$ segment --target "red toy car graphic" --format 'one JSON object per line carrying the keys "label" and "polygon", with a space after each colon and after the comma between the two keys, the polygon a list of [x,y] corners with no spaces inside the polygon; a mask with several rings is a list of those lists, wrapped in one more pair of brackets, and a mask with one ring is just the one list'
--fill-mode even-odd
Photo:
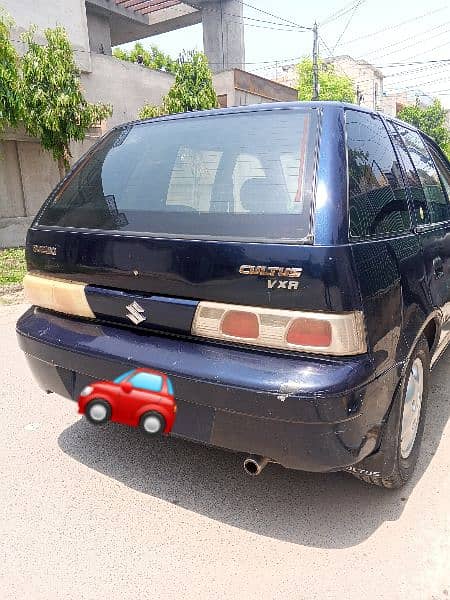
{"label": "red toy car graphic", "polygon": [[99,425],[111,421],[137,427],[141,427],[145,433],[152,435],[163,433],[168,434],[172,429],[176,413],[176,404],[172,384],[169,378],[163,373],[142,368],[129,371],[121,375],[112,381],[101,381],[88,385],[81,391],[78,402],[79,406],[79,413],[84,414],[91,423]]}

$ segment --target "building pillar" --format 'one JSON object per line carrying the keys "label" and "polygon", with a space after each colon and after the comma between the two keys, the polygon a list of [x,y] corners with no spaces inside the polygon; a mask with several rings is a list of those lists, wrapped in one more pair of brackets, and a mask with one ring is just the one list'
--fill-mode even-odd
{"label": "building pillar", "polygon": [[90,51],[94,53],[110,55],[112,54],[111,41],[111,33],[109,19],[104,16],[87,10],[87,22],[89,39]]}
{"label": "building pillar", "polygon": [[218,72],[235,68],[245,69],[245,61],[244,30],[243,17],[243,4],[237,0],[205,0],[201,2],[202,14],[204,51],[209,61],[210,67],[213,72]]}

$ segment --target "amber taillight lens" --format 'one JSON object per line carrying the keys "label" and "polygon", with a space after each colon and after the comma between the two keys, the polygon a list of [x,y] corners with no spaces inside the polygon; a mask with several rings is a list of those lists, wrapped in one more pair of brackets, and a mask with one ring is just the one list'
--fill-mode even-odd
{"label": "amber taillight lens", "polygon": [[47,275],[28,272],[25,277],[23,282],[26,299],[32,304],[44,308],[67,314],[95,319],[95,315],[89,305],[84,291],[87,284],[78,282],[64,280]]}

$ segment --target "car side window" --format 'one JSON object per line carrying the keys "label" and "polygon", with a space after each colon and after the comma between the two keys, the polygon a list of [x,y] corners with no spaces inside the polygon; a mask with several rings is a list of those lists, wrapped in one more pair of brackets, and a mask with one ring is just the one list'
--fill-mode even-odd
{"label": "car side window", "polygon": [[428,207],[429,217],[431,223],[439,223],[450,219],[450,207],[435,165],[429,151],[420,135],[416,132],[400,125],[396,125],[404,141],[421,183],[424,192]]}
{"label": "car side window", "polygon": [[405,188],[398,160],[383,122],[377,115],[349,110],[346,112],[349,186],[350,235],[357,238],[378,237],[410,230],[411,225]]}
{"label": "car side window", "polygon": [[419,224],[425,224],[430,222],[428,207],[424,192],[419,178],[413,163],[407,150],[404,141],[393,122],[387,120],[387,127],[393,144],[403,168],[403,172],[405,184],[409,191],[410,196],[415,217],[415,222]]}
{"label": "car side window", "polygon": [[153,392],[160,392],[162,388],[163,381],[161,376],[154,374],[150,373],[140,372],[130,379],[131,386]]}
{"label": "car side window", "polygon": [[447,162],[444,158],[438,151],[438,150],[431,145],[427,145],[428,149],[433,157],[435,165],[439,174],[442,184],[446,193],[447,199],[447,205],[450,211],[450,167]]}

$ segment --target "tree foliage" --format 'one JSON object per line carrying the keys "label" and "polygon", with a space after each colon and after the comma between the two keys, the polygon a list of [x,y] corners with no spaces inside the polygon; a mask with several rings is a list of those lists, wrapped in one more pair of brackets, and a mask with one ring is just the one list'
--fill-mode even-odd
{"label": "tree foliage", "polygon": [[137,42],[132,50],[128,51],[121,48],[116,48],[113,50],[113,54],[116,58],[134,63],[138,62],[138,57],[142,57],[142,64],[148,68],[162,70],[175,74],[177,65],[177,62],[168,55],[158,49],[157,45],[153,45],[147,50],[141,43]]}
{"label": "tree foliage", "polygon": [[21,107],[19,91],[19,57],[13,45],[10,40],[10,31],[14,21],[0,8],[0,135],[6,126],[16,126],[19,120]]}
{"label": "tree foliage", "polygon": [[75,63],[72,46],[63,27],[45,30],[46,45],[40,45],[34,40],[35,28],[31,29],[23,35],[23,41],[28,44],[28,48],[21,61],[22,72],[20,87],[23,110],[22,116],[27,132],[32,136],[39,138],[43,147],[51,152],[59,166],[61,174],[69,168],[70,142],[83,140],[90,126],[113,114],[111,105],[88,103],[83,94],[80,83],[80,72]]}
{"label": "tree foliage", "polygon": [[[329,101],[355,102],[356,98],[354,83],[349,77],[337,74],[334,65],[319,60],[319,99]],[[308,101],[312,99],[313,93],[313,64],[312,59],[306,57],[297,65],[298,79],[298,94],[299,100]]]}
{"label": "tree foliage", "polygon": [[212,75],[206,56],[202,52],[190,51],[181,54],[177,62],[175,81],[167,94],[163,99],[161,106],[145,105],[139,112],[139,118],[147,118],[169,114],[214,108],[218,106],[217,96],[213,86]]}
{"label": "tree foliage", "polygon": [[450,132],[446,126],[446,112],[439,100],[435,99],[433,103],[427,107],[421,106],[418,102],[413,106],[407,106],[400,110],[398,114],[398,118],[411,124],[417,127],[436,141],[436,142],[447,154],[450,158]]}

